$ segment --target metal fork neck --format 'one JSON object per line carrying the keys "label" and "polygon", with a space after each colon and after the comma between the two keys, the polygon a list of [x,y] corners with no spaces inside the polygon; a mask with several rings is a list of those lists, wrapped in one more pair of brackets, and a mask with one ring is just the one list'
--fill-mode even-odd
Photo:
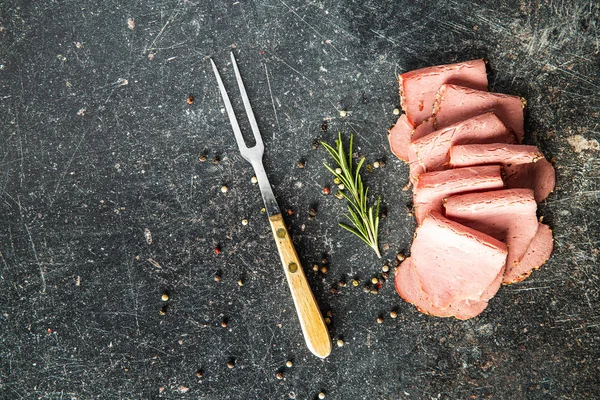
{"label": "metal fork neck", "polygon": [[251,162],[254,169],[258,182],[258,183],[265,206],[266,211],[269,217],[273,215],[280,214],[281,212],[276,200],[270,184],[263,166],[262,160],[255,160]]}

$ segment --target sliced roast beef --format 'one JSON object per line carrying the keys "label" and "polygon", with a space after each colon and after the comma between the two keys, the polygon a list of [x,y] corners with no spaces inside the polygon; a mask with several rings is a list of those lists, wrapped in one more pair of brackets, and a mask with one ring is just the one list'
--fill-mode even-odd
{"label": "sliced roast beef", "polygon": [[[507,250],[505,245],[492,237],[448,219],[434,211],[428,215],[417,229],[411,249],[411,262],[414,268],[415,277],[411,278],[408,282],[418,281],[425,296],[433,310],[446,310],[463,302],[467,305],[473,305],[480,302],[490,295],[488,288],[495,282],[505,265]],[[396,276],[399,293],[414,295],[415,287],[403,289],[403,278]],[[456,315],[453,311],[450,315]]]}
{"label": "sliced roast beef", "polygon": [[453,316],[458,319],[464,320],[472,318],[478,315],[487,308],[488,302],[497,292],[501,285],[504,269],[502,268],[492,283],[486,289],[482,295],[480,300],[476,302],[462,299],[452,301],[444,308],[434,307],[424,291],[413,264],[411,256],[403,261],[396,272],[395,279],[395,287],[400,296],[406,301],[416,306],[419,311],[433,316],[444,317],[449,317]]}
{"label": "sliced roast beef", "polygon": [[500,166],[492,165],[487,166],[460,168],[442,171],[429,172],[419,175],[414,187],[413,196],[415,215],[418,225],[422,222],[429,212],[435,211],[442,212],[442,200],[447,197],[456,194],[484,190],[499,189],[504,187],[504,183],[502,179]]}
{"label": "sliced roast beef", "polygon": [[503,282],[505,284],[509,284],[519,282],[523,280],[529,276],[533,270],[538,269],[549,259],[553,249],[553,239],[551,229],[546,225],[540,222],[536,233],[520,263],[512,268],[505,271]]}
{"label": "sliced roast beef", "polygon": [[400,75],[398,79],[400,92],[401,104],[408,118],[408,120],[413,126],[417,126],[431,115],[437,92],[441,85],[445,83],[450,83],[480,90],[487,90],[487,78],[485,62],[481,59],[459,63],[429,67],[411,71]]}
{"label": "sliced roast beef", "polygon": [[489,164],[501,164],[504,168],[506,187],[511,188],[529,188],[534,190],[535,198],[538,203],[545,199],[554,190],[555,182],[555,172],[553,167],[544,157],[538,148],[534,146],[507,144],[478,144],[452,146],[449,152],[451,167],[460,167]]}
{"label": "sliced roast beef", "polygon": [[498,118],[494,113],[485,113],[451,125],[412,142],[409,147],[410,174],[413,181],[420,173],[443,170],[449,168],[449,150],[452,145],[475,143],[515,143],[515,137]]}
{"label": "sliced roast beef", "polygon": [[388,132],[388,139],[392,153],[405,162],[409,162],[408,154],[408,150],[413,132],[413,127],[407,119],[406,114],[402,114],[399,118],[396,123]]}
{"label": "sliced roast beef", "polygon": [[524,136],[524,119],[523,115],[524,99],[514,96],[477,90],[462,86],[448,84],[444,84],[440,88],[438,92],[436,101],[433,108],[433,115],[435,119],[435,127],[439,129],[474,116],[487,112],[494,112],[505,125],[514,132],[520,144]]}
{"label": "sliced roast beef", "polygon": [[444,201],[446,216],[451,219],[505,242],[508,248],[508,254],[506,266],[506,273],[510,273],[513,269],[517,268],[524,257],[532,240],[538,230],[538,221],[536,215],[537,204],[534,198],[534,192],[530,189],[507,189],[477,193],[473,193],[453,196],[448,198]]}

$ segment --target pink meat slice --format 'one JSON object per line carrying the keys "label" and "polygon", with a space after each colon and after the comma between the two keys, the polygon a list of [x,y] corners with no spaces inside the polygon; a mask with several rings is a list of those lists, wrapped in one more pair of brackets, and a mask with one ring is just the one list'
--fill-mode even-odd
{"label": "pink meat slice", "polygon": [[494,113],[485,113],[454,124],[413,141],[409,147],[410,176],[414,180],[420,173],[448,169],[450,158],[448,153],[452,145],[475,143],[515,143],[514,136]]}
{"label": "pink meat slice", "polygon": [[422,289],[433,307],[445,309],[459,301],[464,301],[469,305],[480,302],[486,294],[486,290],[492,285],[505,265],[508,250],[504,244],[490,236],[446,218],[437,212],[431,212],[417,229],[414,241],[411,247],[411,257],[416,276],[421,283]]}
{"label": "pink meat slice", "polygon": [[444,84],[439,89],[433,109],[434,124],[437,130],[468,118],[488,112],[494,112],[503,123],[514,132],[520,144],[524,136],[524,119],[523,115],[524,99],[514,96],[478,90],[462,86],[448,84]]}
{"label": "pink meat slice", "polygon": [[501,167],[497,165],[459,168],[449,170],[424,173],[419,176],[415,184],[413,194],[413,200],[415,211],[415,216],[418,224],[422,223],[428,213],[435,211],[442,212],[442,199],[456,194],[477,191],[499,189],[504,187],[504,183],[502,179]]}
{"label": "pink meat slice", "polygon": [[489,235],[506,243],[508,250],[506,265],[506,274],[518,268],[538,230],[538,221],[536,215],[537,204],[534,198],[534,192],[530,189],[506,189],[487,192],[458,195],[447,198],[444,203],[447,217],[464,225]]}
{"label": "pink meat slice", "polygon": [[435,101],[437,92],[441,85],[445,83],[450,83],[473,88],[479,90],[487,90],[487,75],[485,62],[481,59],[452,64],[429,67],[415,70],[399,75],[398,79],[401,103],[410,123],[414,126],[421,124],[424,120],[431,116],[433,105]]}
{"label": "pink meat slice", "polygon": [[399,118],[396,123],[388,132],[388,139],[392,153],[405,162],[409,162],[408,151],[413,131],[413,127],[407,119],[406,114],[402,114]]}
{"label": "pink meat slice", "polygon": [[503,281],[504,284],[509,284],[519,282],[523,280],[529,276],[533,270],[539,269],[549,258],[553,249],[553,239],[551,229],[546,225],[540,222],[536,233],[520,263],[511,269],[506,271]]}
{"label": "pink meat slice", "polygon": [[504,269],[502,268],[494,280],[486,289],[482,295],[480,300],[476,302],[470,302],[463,299],[451,301],[446,308],[435,308],[423,290],[421,283],[416,273],[411,256],[402,262],[395,274],[395,286],[398,293],[404,300],[414,305],[420,312],[434,316],[443,317],[449,317],[453,316],[458,319],[464,320],[472,318],[478,315],[486,309],[489,301],[497,292],[501,285]]}
{"label": "pink meat slice", "polygon": [[531,188],[535,194],[535,198],[538,203],[545,199],[554,190],[555,182],[555,171],[551,163],[546,160],[540,150],[535,146],[504,144],[473,144],[452,146],[449,152],[451,167],[461,167],[490,164],[502,164],[507,188]]}

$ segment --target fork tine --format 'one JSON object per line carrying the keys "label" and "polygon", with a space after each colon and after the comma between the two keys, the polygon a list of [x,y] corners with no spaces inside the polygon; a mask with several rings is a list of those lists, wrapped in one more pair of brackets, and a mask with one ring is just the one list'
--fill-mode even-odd
{"label": "fork tine", "polygon": [[228,116],[234,132],[235,138],[241,153],[245,157],[244,151],[249,149],[246,145],[232,106],[228,95],[223,83],[219,72],[212,58],[210,58],[211,63],[225,106]]}
{"label": "fork tine", "polygon": [[231,53],[231,60],[233,65],[236,78],[239,88],[240,92],[246,112],[257,146],[264,147],[260,131],[247,94],[235,59],[233,51]]}

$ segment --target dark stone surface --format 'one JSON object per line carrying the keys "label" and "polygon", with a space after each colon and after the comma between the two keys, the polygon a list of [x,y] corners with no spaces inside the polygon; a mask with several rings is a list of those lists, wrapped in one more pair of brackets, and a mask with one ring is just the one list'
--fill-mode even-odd
{"label": "dark stone surface", "polygon": [[[204,399],[315,398],[321,389],[332,399],[480,399],[578,399],[599,397],[600,333],[598,255],[599,239],[600,150],[576,151],[567,139],[576,135],[599,141],[600,10],[596,2],[518,1],[312,1],[280,0],[230,1],[7,1],[0,2],[0,327],[0,397],[4,399],[127,398]],[[389,153],[385,129],[394,123],[393,109],[399,105],[395,74],[419,67],[473,58],[486,56],[492,65],[491,90],[523,96],[528,99],[527,142],[540,146],[557,167],[557,190],[538,210],[555,232],[555,253],[545,267],[520,284],[502,288],[483,315],[466,322],[424,316],[397,297],[390,279],[376,295],[363,293],[362,285],[410,244],[415,224],[405,209],[411,194],[403,190],[408,168]],[[331,310],[331,337],[346,340],[325,361],[315,358],[305,348],[258,191],[250,182],[253,171],[238,153],[207,58],[213,56],[233,94],[233,74],[227,63],[233,45],[266,143],[265,165],[281,207],[296,211],[287,220],[323,313]],[[386,157],[386,166],[364,176],[374,193],[380,193],[389,213],[381,228],[383,261],[337,226],[345,207],[332,196],[324,197],[320,189],[331,180],[323,165],[325,150],[310,147],[315,137],[332,142],[338,131],[355,134],[356,145],[369,162]],[[330,258],[329,275],[323,276],[310,269],[325,253]],[[329,291],[341,279],[359,278],[361,286]],[[164,290],[171,294],[165,316],[159,315]],[[308,221],[309,208],[318,206],[317,218]],[[298,159],[307,161],[304,170],[295,167]],[[223,275],[220,284],[212,279],[218,270]],[[388,318],[391,309],[398,310],[398,319]],[[146,242],[145,229],[152,233],[152,244]],[[323,121],[328,121],[328,133],[320,132]],[[375,322],[379,313],[386,316],[382,325]],[[196,101],[190,106],[185,101],[191,93]],[[235,357],[234,370],[225,365]]]}

